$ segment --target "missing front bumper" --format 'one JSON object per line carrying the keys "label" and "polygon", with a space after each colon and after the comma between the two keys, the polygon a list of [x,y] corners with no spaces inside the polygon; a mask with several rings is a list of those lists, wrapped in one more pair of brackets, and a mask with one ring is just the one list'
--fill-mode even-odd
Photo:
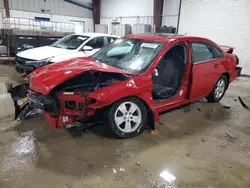
{"label": "missing front bumper", "polygon": [[5,83],[5,88],[6,86],[7,91],[11,96],[12,100],[14,104],[15,111],[14,118],[15,120],[20,119],[26,119],[37,115],[41,113],[41,111],[31,106],[27,97],[27,90],[29,89],[29,85],[28,83],[24,78],[20,77],[20,75],[16,73],[15,73],[11,75]]}

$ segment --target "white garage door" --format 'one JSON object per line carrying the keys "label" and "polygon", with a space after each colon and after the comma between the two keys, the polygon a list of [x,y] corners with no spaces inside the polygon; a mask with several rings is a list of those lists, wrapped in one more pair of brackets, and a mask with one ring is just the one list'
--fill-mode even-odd
{"label": "white garage door", "polygon": [[242,74],[250,75],[250,0],[182,0],[181,14],[180,17],[179,33],[183,34],[187,33],[187,35],[195,35],[209,38],[219,44],[233,46],[235,49],[235,54],[237,54],[240,60],[240,63],[243,68]]}

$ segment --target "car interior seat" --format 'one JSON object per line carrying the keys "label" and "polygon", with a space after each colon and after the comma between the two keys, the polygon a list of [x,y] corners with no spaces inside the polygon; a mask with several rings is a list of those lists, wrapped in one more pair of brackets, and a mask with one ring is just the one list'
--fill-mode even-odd
{"label": "car interior seat", "polygon": [[176,46],[176,47],[169,51],[163,58],[157,67],[158,75],[158,76],[153,75],[153,87],[152,92],[154,100],[155,99],[165,99],[173,96],[173,95],[179,87],[181,83],[181,79],[183,75],[185,68],[185,60],[184,48],[181,46]]}

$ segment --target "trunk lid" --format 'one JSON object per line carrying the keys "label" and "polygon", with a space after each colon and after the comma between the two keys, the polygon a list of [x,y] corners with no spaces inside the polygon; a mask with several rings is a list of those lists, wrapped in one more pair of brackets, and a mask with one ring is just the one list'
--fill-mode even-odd
{"label": "trunk lid", "polygon": [[232,54],[234,49],[234,48],[230,46],[220,45],[221,48],[227,53],[228,53]]}

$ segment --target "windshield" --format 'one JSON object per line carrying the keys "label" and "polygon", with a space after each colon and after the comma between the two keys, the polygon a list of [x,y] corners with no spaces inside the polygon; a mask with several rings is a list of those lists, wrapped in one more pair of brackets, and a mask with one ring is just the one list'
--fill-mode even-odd
{"label": "windshield", "polygon": [[99,51],[92,56],[92,58],[101,62],[127,71],[140,73],[146,70],[150,65],[155,57],[161,50],[166,43],[153,41],[148,41],[140,39],[117,39],[117,40],[108,46]]}
{"label": "windshield", "polygon": [[54,47],[65,49],[74,50],[80,47],[89,37],[80,35],[70,35],[66,36],[52,44],[51,46]]}

